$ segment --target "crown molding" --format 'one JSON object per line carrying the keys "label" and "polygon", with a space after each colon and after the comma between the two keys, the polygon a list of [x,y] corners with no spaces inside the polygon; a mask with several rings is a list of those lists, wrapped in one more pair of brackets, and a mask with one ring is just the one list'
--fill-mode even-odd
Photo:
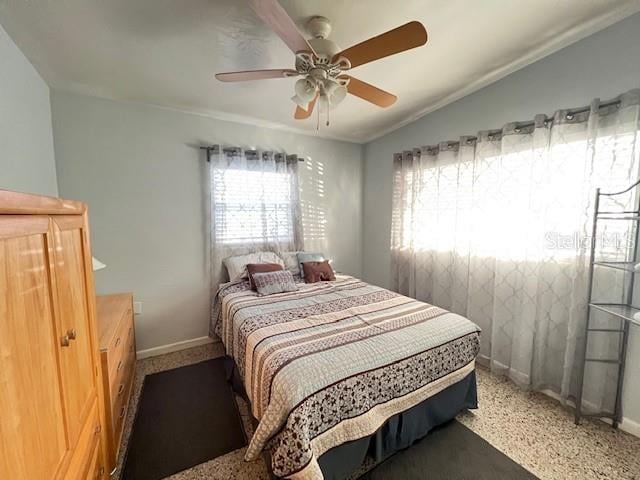
{"label": "crown molding", "polygon": [[407,125],[439,109],[479,90],[531,64],[618,22],[631,15],[640,12],[640,2],[635,1],[632,3],[624,6],[583,23],[565,32],[510,63],[497,68],[464,87],[429,105],[412,114],[407,118],[366,138],[362,143],[367,144]]}
{"label": "crown molding", "polygon": [[328,130],[323,130],[311,131],[297,128],[284,124],[248,116],[210,109],[202,109],[182,107],[175,105],[127,99],[123,99],[117,96],[93,91],[89,89],[74,87],[69,88],[64,86],[50,86],[51,91],[69,94],[89,97],[134,105],[151,107],[186,114],[228,122],[235,123],[263,128],[306,136],[324,140],[331,140],[357,144],[362,145],[364,142],[350,138],[331,134],[327,134]]}

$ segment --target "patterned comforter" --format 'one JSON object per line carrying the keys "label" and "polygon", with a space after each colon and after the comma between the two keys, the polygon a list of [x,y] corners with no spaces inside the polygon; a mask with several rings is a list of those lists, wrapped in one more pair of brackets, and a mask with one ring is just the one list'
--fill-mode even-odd
{"label": "patterned comforter", "polygon": [[254,460],[265,447],[271,450],[273,472],[278,476],[299,479],[323,478],[316,459],[332,447],[373,434],[390,417],[417,404],[467,376],[473,370],[479,347],[479,328],[467,319],[442,309],[363,282],[353,277],[337,276],[336,281],[300,285],[299,291],[260,297],[249,289],[247,281],[226,284],[220,287],[214,303],[212,331],[221,337],[228,355],[234,359],[251,403],[252,413],[259,422],[246,454],[246,460]]}

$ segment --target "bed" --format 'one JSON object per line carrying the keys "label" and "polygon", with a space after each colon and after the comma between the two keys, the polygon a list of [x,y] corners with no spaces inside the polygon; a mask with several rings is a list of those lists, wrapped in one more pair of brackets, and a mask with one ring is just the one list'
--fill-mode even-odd
{"label": "bed", "polygon": [[257,426],[246,453],[246,460],[254,460],[264,451],[269,451],[274,476],[296,479],[343,478],[357,468],[367,453],[378,460],[424,436],[431,428],[452,418],[462,409],[476,407],[475,360],[479,350],[480,329],[464,317],[344,275],[337,275],[335,281],[299,285],[299,290],[260,297],[242,280],[221,285],[214,301],[211,331],[221,338],[237,379],[250,403]]}

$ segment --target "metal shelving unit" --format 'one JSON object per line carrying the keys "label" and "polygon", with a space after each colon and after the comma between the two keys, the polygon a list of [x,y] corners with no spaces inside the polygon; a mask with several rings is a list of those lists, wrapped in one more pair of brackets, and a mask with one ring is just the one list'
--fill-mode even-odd
{"label": "metal shelving unit", "polygon": [[[640,312],[640,308],[633,305],[633,293],[635,282],[636,269],[640,226],[640,197],[637,190],[635,194],[635,211],[599,211],[601,197],[613,197],[629,193],[640,185],[639,180],[623,191],[611,193],[602,193],[599,188],[596,190],[591,242],[591,250],[588,285],[589,297],[587,318],[585,330],[582,361],[580,365],[578,396],[576,400],[575,421],[578,425],[582,417],[589,417],[610,418],[615,429],[622,418],[622,408],[621,399],[630,326],[640,326],[640,322],[634,318],[634,314]],[[586,364],[591,362],[618,365],[616,395],[613,413],[605,412],[583,413],[583,395]],[[600,220],[611,221],[628,221],[633,222],[634,239],[630,261],[600,261],[596,260],[598,226]],[[624,271],[630,274],[627,289],[621,297],[626,299],[625,303],[602,303],[592,301],[595,267],[612,269]],[[615,334],[619,336],[618,349],[618,354],[616,358],[597,358],[587,357],[587,350],[589,339],[592,334]],[[619,328],[592,328],[592,314],[596,310],[619,319]]]}

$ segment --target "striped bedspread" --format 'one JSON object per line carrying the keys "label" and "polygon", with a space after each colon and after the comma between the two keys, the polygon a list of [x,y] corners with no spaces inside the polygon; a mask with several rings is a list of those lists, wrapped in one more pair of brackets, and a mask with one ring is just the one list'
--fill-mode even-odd
{"label": "striped bedspread", "polygon": [[316,459],[332,447],[373,434],[388,418],[419,403],[465,377],[472,371],[479,348],[479,327],[463,317],[347,276],[337,276],[336,281],[300,285],[299,291],[259,297],[249,289],[247,281],[221,285],[214,303],[212,330],[222,338],[227,354],[234,359],[251,403],[252,413],[259,422],[246,454],[246,460],[255,459],[265,447],[271,451],[273,472],[278,476],[299,479],[323,478]]}

